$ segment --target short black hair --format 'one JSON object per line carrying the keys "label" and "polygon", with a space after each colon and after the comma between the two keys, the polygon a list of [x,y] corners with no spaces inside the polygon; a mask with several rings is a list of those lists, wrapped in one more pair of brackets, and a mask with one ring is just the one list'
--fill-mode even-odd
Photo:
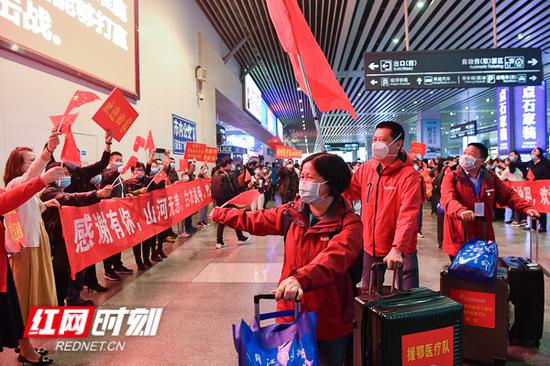
{"label": "short black hair", "polygon": [[345,161],[339,156],[335,154],[331,154],[324,152],[309,155],[302,163],[302,171],[305,164],[311,163],[318,174],[322,176],[327,182],[331,189],[330,195],[336,198],[340,196],[343,192],[347,190],[350,185],[352,177],[352,174]]}
{"label": "short black hair", "polygon": [[538,150],[540,154],[539,158],[540,156],[541,158],[544,157],[545,153],[543,149],[539,147],[536,147],[535,150]]}
{"label": "short black hair", "polygon": [[405,138],[405,133],[404,129],[400,123],[393,121],[384,121],[379,123],[378,123],[375,128],[376,129],[380,129],[384,128],[392,130],[391,131],[391,135],[393,140],[404,140]]}
{"label": "short black hair", "polygon": [[110,158],[114,156],[118,156],[122,157],[122,154],[121,153],[117,151],[114,151],[110,153]]}
{"label": "short black hair", "polygon": [[233,159],[230,158],[230,157],[226,157],[222,159],[220,163],[220,167],[224,168],[233,163]]}
{"label": "short black hair", "polygon": [[135,169],[141,169],[145,170],[145,165],[141,162],[136,162],[135,166],[131,167],[131,172],[134,172]]}
{"label": "short black hair", "polygon": [[468,148],[469,146],[473,146],[477,148],[480,152],[483,159],[487,159],[489,155],[488,153],[488,149],[484,144],[477,142],[473,142],[468,144]]}

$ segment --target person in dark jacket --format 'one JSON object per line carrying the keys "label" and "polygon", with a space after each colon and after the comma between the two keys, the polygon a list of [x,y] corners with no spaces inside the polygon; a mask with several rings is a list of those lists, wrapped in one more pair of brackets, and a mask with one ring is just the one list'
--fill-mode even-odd
{"label": "person in dark jacket", "polygon": [[277,235],[284,236],[284,261],[281,276],[275,293],[278,311],[294,309],[296,299],[301,301],[302,310],[317,313],[318,325],[316,332],[320,365],[340,366],[344,364],[348,339],[352,333],[354,316],[354,285],[348,269],[358,260],[363,247],[362,234],[363,229],[361,221],[349,203],[342,197],[342,193],[349,187],[352,176],[343,159],[333,154],[319,153],[310,156],[304,160],[301,171],[300,199],[274,209],[253,211],[230,208],[215,208],[212,214],[213,221],[238,229],[247,231],[255,235]]}
{"label": "person in dark jacket", "polygon": [[[45,226],[49,236],[53,260],[53,265],[58,302],[59,306],[63,306],[68,293],[68,289],[70,277],[70,267],[64,239],[59,211],[57,207],[48,207],[42,214]],[[100,199],[109,197],[112,190],[112,186],[107,186],[101,189],[83,193],[68,193],[64,192],[65,188],[71,184],[71,178],[68,169],[66,169],[67,176],[49,185],[47,189],[41,194],[41,200],[46,201],[54,199],[62,206],[85,206],[97,203]],[[93,306],[93,302],[79,298],[75,300],[73,299],[66,305],[77,306]],[[48,164],[47,170],[61,166],[61,163],[57,162]]]}
{"label": "person in dark jacket", "polygon": [[286,165],[286,167],[289,173],[288,179],[288,183],[286,195],[283,199],[283,204],[293,201],[298,193],[299,183],[299,177],[296,171],[296,169],[292,160],[289,160]]}
{"label": "person in dark jacket", "polygon": [[526,177],[527,175],[528,164],[522,161],[520,155],[518,151],[513,150],[509,153],[510,165],[518,169],[522,172],[523,176]]}
{"label": "person in dark jacket", "polygon": [[[221,175],[222,179],[215,180],[221,182],[221,189],[223,192],[223,199],[216,200],[216,206],[223,206],[225,203],[239,194],[239,184],[236,176],[231,174],[233,160],[230,158],[224,158],[221,163],[219,168],[215,174]],[[217,230],[217,238],[216,249],[221,249],[227,246],[223,239],[223,232],[225,227],[222,223],[218,223]],[[246,243],[250,238],[246,236],[239,230],[235,230],[238,239],[240,243]]]}
{"label": "person in dark jacket", "polygon": [[[550,161],[544,155],[544,151],[538,147],[533,149],[531,153],[532,159],[527,165],[528,170],[526,175],[528,180],[545,180],[550,179]],[[540,213],[540,232],[547,232],[547,213]],[[530,229],[527,225],[526,230]]]}

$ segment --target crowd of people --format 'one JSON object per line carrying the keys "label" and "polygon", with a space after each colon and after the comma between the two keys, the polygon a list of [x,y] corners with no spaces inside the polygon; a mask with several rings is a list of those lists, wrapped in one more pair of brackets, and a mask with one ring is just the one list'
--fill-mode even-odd
{"label": "crowd of people", "polygon": [[[317,311],[319,352],[322,365],[342,365],[347,352],[353,319],[353,299],[359,286],[365,288],[371,280],[371,268],[374,263],[384,261],[390,270],[400,270],[399,287],[407,289],[419,286],[419,261],[416,242],[422,238],[422,206],[429,201],[432,214],[439,216],[442,232],[440,245],[452,260],[465,241],[471,236],[485,235],[488,240],[494,240],[493,222],[496,204],[514,211],[507,223],[514,226],[528,225],[527,217],[540,218],[540,232],[546,231],[546,219],[503,181],[550,179],[550,164],[541,149],[533,149],[531,161],[523,163],[517,151],[502,159],[488,159],[488,148],[481,143],[471,143],[461,156],[423,160],[404,152],[404,129],[398,122],[388,121],[377,125],[372,143],[372,159],[364,163],[347,163],[337,155],[323,152],[308,156],[300,165],[291,159],[265,163],[262,158],[254,158],[243,164],[228,157],[222,158],[211,172],[213,197],[216,203],[210,217],[217,223],[216,249],[227,247],[223,236],[226,225],[235,230],[239,244],[249,243],[250,235],[279,235],[284,237],[284,264],[276,295],[279,310],[294,309],[294,299],[301,299],[304,311]],[[95,264],[80,272],[72,280],[58,206],[89,206],[103,199],[141,195],[180,181],[210,178],[207,165],[189,161],[185,170],[179,173],[169,152],[161,154],[150,151],[147,161],[134,164],[129,179],[120,178],[125,157],[119,152],[111,151],[113,135],[106,131],[104,152],[98,162],[82,167],[56,161],[52,156],[59,143],[58,133],[53,132],[38,156],[31,148],[19,147],[12,150],[7,160],[4,175],[5,190],[0,193],[0,216],[16,210],[24,235],[22,240],[14,241],[1,228],[0,261],[0,347],[17,347],[20,361],[35,364],[51,364],[47,350],[34,348],[30,340],[23,337],[23,325],[32,306],[94,305],[92,301],[80,297],[83,287],[100,292],[109,290],[98,281]],[[209,206],[204,207],[178,224],[132,247],[137,271],[144,271],[168,257],[163,244],[187,237],[208,226]],[[122,253],[103,259],[104,280],[117,281],[134,271],[123,263]],[[255,190],[259,193],[248,209],[227,205],[227,201],[248,190]],[[162,171],[169,178],[160,180],[155,179]]]}

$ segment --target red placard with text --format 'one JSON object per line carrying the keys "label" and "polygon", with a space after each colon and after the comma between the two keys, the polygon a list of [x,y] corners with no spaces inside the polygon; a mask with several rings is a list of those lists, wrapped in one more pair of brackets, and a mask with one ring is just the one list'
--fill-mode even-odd
{"label": "red placard with text", "polygon": [[417,142],[411,142],[410,145],[410,152],[416,154],[422,155],[426,155],[426,145],[425,143]]}
{"label": "red placard with text", "polygon": [[119,89],[115,88],[92,118],[100,126],[105,130],[112,130],[113,136],[118,142],[120,142],[130,127],[138,117],[138,113],[130,104]]}
{"label": "red placard with text", "polygon": [[463,321],[465,325],[487,328],[495,328],[495,294],[493,293],[470,291],[459,289],[451,289],[450,296],[452,299],[464,305],[464,316]]}
{"label": "red placard with text", "polygon": [[292,152],[292,158],[299,159],[301,159],[303,154],[303,151],[301,150],[293,149]]}
{"label": "red placard with text", "polygon": [[291,159],[293,156],[293,149],[290,147],[285,146],[283,145],[279,145],[281,146],[276,146],[275,153],[275,157],[278,159]]}
{"label": "red placard with text", "polygon": [[212,147],[206,146],[204,154],[204,162],[216,162],[218,153],[218,148],[216,147]]}
{"label": "red placard with text", "polygon": [[402,366],[426,366],[437,365],[442,366],[453,365],[454,353],[454,345],[453,326],[441,328],[417,333],[402,335]]}
{"label": "red placard with text", "polygon": [[191,160],[204,161],[204,157],[206,148],[206,144],[193,142],[186,142],[185,147],[184,159],[189,160]]}

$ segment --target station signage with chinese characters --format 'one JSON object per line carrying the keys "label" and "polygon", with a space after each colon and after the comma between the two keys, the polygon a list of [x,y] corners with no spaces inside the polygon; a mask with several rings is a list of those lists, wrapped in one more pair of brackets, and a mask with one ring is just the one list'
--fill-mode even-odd
{"label": "station signage with chinese characters", "polygon": [[511,139],[510,132],[511,120],[510,107],[511,103],[510,98],[510,89],[506,87],[500,87],[496,89],[496,105],[497,127],[498,152],[501,154],[507,154],[511,151],[510,146]]}
{"label": "station signage with chinese characters", "polygon": [[355,143],[326,143],[325,146],[326,151],[339,151],[350,152],[359,150],[359,143],[353,142]]}
{"label": "station signage with chinese characters", "polygon": [[184,155],[185,151],[185,147],[187,142],[192,142],[196,141],[196,124],[186,119],[173,114],[172,117],[173,139],[173,153],[177,155]]}
{"label": "station signage with chinese characters", "polygon": [[369,52],[364,54],[365,68],[365,82],[367,90],[419,89],[424,88],[453,88],[540,85],[543,79],[541,50],[536,48],[511,48],[507,49],[478,49],[426,51],[388,52]]}
{"label": "station signage with chinese characters", "polygon": [[476,120],[472,120],[464,123],[455,125],[450,128],[449,133],[449,137],[450,139],[454,139],[461,138],[465,136],[475,136],[477,133],[477,122]]}

